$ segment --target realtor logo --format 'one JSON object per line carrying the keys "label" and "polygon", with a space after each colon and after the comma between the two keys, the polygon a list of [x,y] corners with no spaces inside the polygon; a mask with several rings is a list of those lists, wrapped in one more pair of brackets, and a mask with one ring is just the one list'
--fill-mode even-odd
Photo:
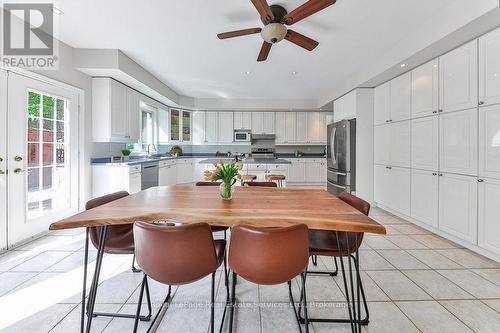
{"label": "realtor logo", "polygon": [[48,69],[52,70],[57,69],[57,57],[55,53],[54,24],[54,6],[50,3],[3,3],[2,28],[2,43],[1,64],[5,67],[20,67],[28,69]]}

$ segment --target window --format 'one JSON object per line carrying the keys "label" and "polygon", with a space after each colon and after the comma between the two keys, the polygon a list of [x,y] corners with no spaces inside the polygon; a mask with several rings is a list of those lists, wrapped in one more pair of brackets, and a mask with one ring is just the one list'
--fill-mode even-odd
{"label": "window", "polygon": [[127,145],[128,149],[135,153],[142,153],[146,152],[151,153],[156,153],[157,149],[158,138],[157,127],[157,109],[153,107],[149,106],[144,103],[141,103],[141,128],[140,137],[138,143],[131,144]]}

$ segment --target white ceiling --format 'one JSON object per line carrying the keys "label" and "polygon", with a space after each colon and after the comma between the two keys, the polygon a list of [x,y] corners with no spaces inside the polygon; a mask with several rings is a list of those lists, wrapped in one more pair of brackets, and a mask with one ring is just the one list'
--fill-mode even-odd
{"label": "white ceiling", "polygon": [[[294,30],[319,41],[319,47],[310,53],[286,41],[273,46],[268,61],[261,63],[255,62],[262,42],[259,34],[220,41],[215,35],[220,32],[263,26],[250,0],[188,0],[176,1],[154,0],[58,0],[55,5],[65,13],[60,18],[59,39],[76,48],[104,48],[119,49],[145,68],[179,94],[199,98],[264,99],[317,99],[320,106],[348,87],[352,88],[435,42],[499,5],[497,0],[338,0],[336,4],[294,25]],[[281,4],[290,11],[306,0],[273,1],[269,0],[269,4]]]}

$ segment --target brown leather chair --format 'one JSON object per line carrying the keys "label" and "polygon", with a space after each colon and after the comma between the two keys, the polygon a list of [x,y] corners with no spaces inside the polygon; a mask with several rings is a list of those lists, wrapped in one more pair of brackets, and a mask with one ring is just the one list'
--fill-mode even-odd
{"label": "brown leather chair", "polygon": [[246,186],[266,187],[270,187],[274,188],[278,187],[276,183],[274,182],[258,182],[252,181],[254,182],[246,182],[245,185]]}
{"label": "brown leather chair", "polygon": [[[334,258],[335,267],[335,271],[308,271],[307,274],[318,274],[334,276],[338,275],[338,268],[337,257],[345,257],[349,260],[353,260],[356,271],[360,271],[359,270],[358,262],[353,254],[358,250],[362,242],[364,233],[344,232],[323,231],[317,230],[309,230],[309,251],[314,265],[317,266],[317,256],[326,256]],[[346,192],[343,192],[337,197],[365,215],[369,216],[370,207],[369,203],[357,197]],[[364,291],[360,277],[358,272],[358,276],[361,294],[365,308],[366,318],[361,321],[363,325],[367,325],[369,320],[369,314]],[[340,320],[332,319],[331,322],[347,322],[344,320]],[[322,319],[322,322],[329,321]],[[313,318],[309,320],[315,321]]]}
{"label": "brown leather chair", "polygon": [[[301,224],[283,228],[260,228],[248,226],[237,226],[232,228],[229,256],[229,266],[232,271],[232,293],[230,321],[230,332],[232,332],[236,290],[236,281],[238,275],[250,282],[266,285],[274,285],[288,282],[289,294],[297,319],[298,318],[291,291],[291,280],[300,274],[302,278],[302,296],[306,321],[305,329],[308,333],[307,310],[304,284],[305,280],[305,271],[307,267],[309,254],[308,249],[308,229],[306,225]],[[301,330],[300,322],[298,322],[299,328]]]}
{"label": "brown leather chair", "polygon": [[[221,182],[204,181],[200,181],[196,183],[195,186],[220,186]],[[211,226],[212,233],[213,232],[219,232],[223,231],[224,233],[224,239],[227,239],[227,230],[229,229],[228,227],[216,226]]]}
{"label": "brown leather chair", "polygon": [[[127,224],[125,225],[118,225],[108,226],[105,245],[104,249],[104,253],[111,254],[123,254],[134,255],[132,262],[132,269],[135,273],[141,271],[134,266],[135,259],[134,250],[134,245],[133,224]],[[85,209],[89,210],[128,196],[130,194],[124,190],[92,199],[86,203]],[[95,227],[87,228],[85,256],[87,258],[88,256],[88,240],[89,236],[92,243],[97,250],[99,243],[99,228]],[[101,316],[127,318],[131,318],[133,319],[137,316],[131,314],[105,313],[93,312],[93,317]],[[145,316],[141,316],[140,319],[144,321],[149,321],[151,314],[151,302],[148,288],[146,291],[149,313]],[[84,296],[86,289],[86,280],[85,278],[83,289],[84,287]],[[85,272],[87,265],[87,259],[85,260]],[[82,301],[82,306],[84,306],[85,301]],[[82,317],[84,312],[82,308]]]}
{"label": "brown leather chair", "polygon": [[[152,327],[163,307],[169,301],[172,285],[182,285],[195,282],[211,274],[211,332],[214,333],[214,306],[215,272],[224,261],[224,271],[226,282],[228,277],[225,256],[226,240],[214,240],[209,224],[204,223],[188,224],[176,226],[162,225],[143,222],[138,222],[134,224],[135,249],[137,260],[143,271],[144,275],[141,287],[134,330],[136,333],[144,290],[147,285],[147,278],[149,277],[158,282],[169,285],[169,292],[152,323]],[[226,285],[227,301],[229,301],[229,287]],[[226,310],[224,308],[223,323]]]}

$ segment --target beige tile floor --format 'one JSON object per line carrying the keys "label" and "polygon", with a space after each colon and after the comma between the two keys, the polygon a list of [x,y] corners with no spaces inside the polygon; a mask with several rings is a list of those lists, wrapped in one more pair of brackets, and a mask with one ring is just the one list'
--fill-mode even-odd
{"label": "beige tile floor", "polygon": [[[362,330],[371,333],[452,332],[500,333],[500,264],[475,254],[452,243],[374,207],[372,217],[387,227],[388,234],[384,236],[366,235],[360,254],[361,274],[369,300],[370,324]],[[52,233],[0,256],[0,332],[78,332],[79,324],[84,233],[79,230]],[[239,279],[236,298],[243,304],[236,312],[236,332],[293,332],[298,331],[288,300],[286,285],[272,286],[258,286]],[[141,275],[130,272],[131,256],[106,256],[96,306],[98,311],[133,313],[136,308]],[[208,332],[209,310],[205,304],[209,299],[209,278],[190,285],[174,288],[173,299],[157,332]],[[309,276],[307,285],[308,299],[315,304],[309,311],[313,316],[347,316],[347,311],[343,303],[343,277]],[[93,332],[131,332],[133,322],[128,319],[99,318],[93,320]],[[313,323],[310,332],[349,332],[349,326],[340,324]],[[216,317],[220,320],[225,291],[221,270],[217,275],[217,300]],[[165,295],[166,287],[152,281],[151,288],[154,309],[158,308]],[[320,256],[317,269],[333,269],[333,260]],[[145,332],[148,324],[141,322],[140,331]],[[298,295],[298,282],[294,281],[294,293]],[[90,254],[92,263],[95,257],[95,249]]]}

